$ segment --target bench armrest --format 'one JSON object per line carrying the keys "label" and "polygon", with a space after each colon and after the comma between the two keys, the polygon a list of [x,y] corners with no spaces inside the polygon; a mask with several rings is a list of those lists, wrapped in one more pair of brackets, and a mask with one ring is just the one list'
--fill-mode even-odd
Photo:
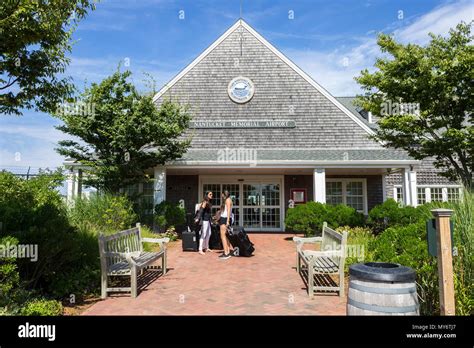
{"label": "bench armrest", "polygon": [[297,251],[299,251],[301,250],[303,245],[306,244],[310,244],[321,243],[322,241],[322,237],[293,237],[293,240],[296,244]]}
{"label": "bench armrest", "polygon": [[164,249],[166,249],[166,244],[169,243],[170,239],[171,238],[165,237],[167,238],[142,238],[142,242],[155,243],[161,244],[160,245],[160,247]]}

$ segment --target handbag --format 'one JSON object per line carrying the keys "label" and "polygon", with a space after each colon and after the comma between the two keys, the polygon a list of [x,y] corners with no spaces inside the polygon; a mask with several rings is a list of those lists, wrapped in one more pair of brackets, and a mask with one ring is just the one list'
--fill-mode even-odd
{"label": "handbag", "polygon": [[219,222],[221,218],[221,210],[219,209],[214,216],[215,221]]}
{"label": "handbag", "polygon": [[197,210],[194,217],[194,222],[198,225],[202,225],[202,220],[200,212],[200,210]]}

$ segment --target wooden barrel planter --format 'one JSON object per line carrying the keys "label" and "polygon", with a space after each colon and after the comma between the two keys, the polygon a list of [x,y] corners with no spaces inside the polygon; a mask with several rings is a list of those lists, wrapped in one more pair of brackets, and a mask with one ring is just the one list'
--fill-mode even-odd
{"label": "wooden barrel planter", "polygon": [[349,266],[349,272],[350,278],[349,285],[347,307],[347,315],[419,315],[419,306],[415,280],[417,275],[413,269],[398,264],[369,262],[356,264]]}

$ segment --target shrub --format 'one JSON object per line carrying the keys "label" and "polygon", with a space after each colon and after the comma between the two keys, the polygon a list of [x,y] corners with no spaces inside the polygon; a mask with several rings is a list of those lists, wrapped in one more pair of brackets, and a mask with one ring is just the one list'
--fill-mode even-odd
{"label": "shrub", "polygon": [[129,228],[133,223],[137,221],[137,217],[133,209],[133,205],[126,196],[117,196],[109,194],[95,194],[88,198],[77,198],[69,209],[68,213],[71,223],[81,231],[97,234],[100,232],[107,234],[114,233]]}
{"label": "shrub", "polygon": [[4,171],[0,172],[0,220],[3,224],[0,227],[0,232],[27,230],[31,226],[48,223],[54,225],[65,218],[65,211],[61,196],[55,189],[61,185],[64,178],[59,170],[54,172],[48,171],[41,171],[40,175],[30,180],[24,180],[17,177],[11,173]]}
{"label": "shrub", "polygon": [[369,245],[374,241],[375,237],[373,233],[369,228],[363,227],[356,227],[342,226],[344,227],[339,227],[335,230],[341,233],[344,231],[348,231],[347,251],[345,265],[345,272],[347,273],[350,265],[361,262],[368,262],[372,260],[373,256],[370,250]]}
{"label": "shrub", "polygon": [[[38,259],[35,263],[28,259],[19,258],[15,261],[18,268],[20,279],[20,286],[29,290],[34,289],[43,293],[59,297],[68,296],[72,293],[77,294],[83,292],[83,284],[76,286],[74,281],[70,281],[80,272],[99,268],[97,238],[91,234],[81,233],[68,222],[67,210],[60,194],[56,189],[61,182],[61,177],[58,172],[44,172],[34,179],[26,180],[16,177],[10,173],[1,172],[0,180],[0,221],[6,221],[2,233],[16,238],[20,244],[31,244],[38,247]],[[82,280],[92,283],[92,276],[88,277],[82,272]],[[63,284],[68,284],[67,290],[60,286],[61,280]],[[98,287],[98,280],[94,277],[94,285]],[[14,292],[10,291],[9,297],[13,297]]]}
{"label": "shrub", "polygon": [[20,311],[21,315],[30,316],[55,316],[62,315],[63,311],[63,307],[61,302],[53,300],[48,300],[40,298],[41,299],[35,299],[28,302],[25,305]]}
{"label": "shrub", "polygon": [[411,206],[400,206],[394,199],[389,199],[371,209],[368,215],[367,223],[377,234],[392,226],[401,225],[407,225],[419,220],[417,209]]}
{"label": "shrub", "polygon": [[342,226],[349,226],[353,227],[363,225],[364,219],[363,215],[359,213],[353,208],[343,205],[338,205],[334,206],[317,202],[309,202],[305,204],[298,205],[294,208],[288,210],[285,221],[286,228],[297,233],[303,233],[307,236],[311,236],[322,230],[323,222],[327,222],[330,227],[335,228]]}
{"label": "shrub", "polygon": [[184,209],[177,204],[172,203],[167,201],[164,201],[159,204],[155,206],[155,221],[159,228],[159,231],[163,233],[169,229],[185,223],[186,219],[186,214]]}
{"label": "shrub", "polygon": [[10,245],[18,245],[18,240],[12,237],[8,236],[6,237],[0,238],[0,245],[2,248],[0,252],[0,307],[3,307],[7,306],[13,302],[13,292],[19,287],[20,279],[18,269],[14,258],[9,258],[3,253],[5,249]]}
{"label": "shrub", "polygon": [[333,206],[329,205],[328,212],[327,221],[329,225],[334,228],[341,226],[350,226],[352,227],[363,226],[365,222],[364,214],[359,213],[353,208],[346,205],[341,204]]}
{"label": "shrub", "polygon": [[420,304],[420,312],[424,315],[431,315],[439,313],[439,302],[437,268],[437,264],[436,259],[429,256],[426,238],[426,228],[424,222],[403,226],[396,226],[388,228],[374,239],[369,245],[374,261],[396,263],[413,268],[417,273],[418,293],[421,299]]}

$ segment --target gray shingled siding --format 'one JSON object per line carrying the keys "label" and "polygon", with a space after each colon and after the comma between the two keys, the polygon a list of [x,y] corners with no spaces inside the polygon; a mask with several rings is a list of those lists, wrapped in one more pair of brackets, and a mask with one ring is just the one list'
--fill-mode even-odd
{"label": "gray shingled siding", "polygon": [[[433,159],[425,159],[420,162],[420,165],[415,168],[417,172],[417,185],[455,185],[458,183],[449,181],[450,180],[437,174],[443,171],[435,168],[433,164]],[[399,172],[392,174],[386,176],[386,182],[387,198],[393,198],[394,188],[395,185],[403,185],[402,174]]]}
{"label": "gray shingled siding", "polygon": [[[381,148],[379,144],[367,138],[367,133],[344,113],[247,31],[243,31],[243,53],[240,57],[239,30],[231,34],[199,63],[184,76],[163,96],[156,103],[161,104],[163,97],[170,97],[183,103],[189,103],[194,121],[227,120],[294,120],[297,128],[287,129],[191,129],[187,134],[194,134],[192,144],[193,148],[246,147],[260,148],[279,147],[289,147],[306,148],[310,147],[365,148]],[[253,99],[246,104],[237,104],[230,100],[227,91],[228,83],[240,74],[249,78],[255,83],[255,93]],[[289,112],[292,106],[294,113]]]}

